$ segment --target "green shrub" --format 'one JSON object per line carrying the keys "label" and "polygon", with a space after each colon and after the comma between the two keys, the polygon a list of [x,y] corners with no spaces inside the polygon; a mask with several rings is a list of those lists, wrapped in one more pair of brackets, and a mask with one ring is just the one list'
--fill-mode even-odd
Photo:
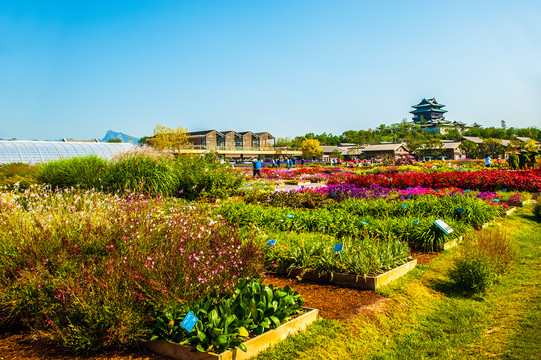
{"label": "green shrub", "polygon": [[476,234],[475,238],[467,238],[465,242],[462,254],[460,258],[456,260],[454,265],[449,274],[452,280],[460,291],[470,294],[483,292],[489,288],[499,277],[504,275],[510,269],[515,257],[515,253],[505,231],[497,229],[498,230],[486,230]]}
{"label": "green shrub", "polygon": [[53,161],[42,164],[39,170],[38,179],[43,183],[50,185],[54,188],[62,188],[79,187],[83,189],[100,189],[103,185],[102,180],[108,169],[108,161],[95,155],[87,155],[89,156],[75,157]]}
{"label": "green shrub", "polygon": [[508,161],[509,167],[514,170],[517,170],[519,167],[519,156],[515,154],[511,155],[510,154]]}
{"label": "green shrub", "polygon": [[174,196],[178,187],[179,181],[173,162],[167,158],[152,156],[146,153],[131,152],[123,155],[112,162],[105,177],[105,184],[107,189],[115,193],[130,192],[141,192],[155,195],[160,194],[166,196]]}
{"label": "green shrub", "polygon": [[176,164],[179,180],[178,192],[179,196],[192,200],[199,198],[217,198],[221,199],[226,198],[235,192],[241,185],[243,178],[242,172],[236,172],[229,164],[221,162],[215,154],[208,153],[202,156],[183,156],[179,158]]}
{"label": "green shrub", "polygon": [[497,276],[496,270],[491,262],[487,257],[481,256],[477,256],[475,257],[462,257],[455,261],[454,265],[449,274],[455,284],[456,288],[468,294],[485,292],[493,283]]}
{"label": "green shrub", "polygon": [[541,201],[540,203],[539,201],[539,199],[534,208],[534,213],[538,220],[541,220]]}

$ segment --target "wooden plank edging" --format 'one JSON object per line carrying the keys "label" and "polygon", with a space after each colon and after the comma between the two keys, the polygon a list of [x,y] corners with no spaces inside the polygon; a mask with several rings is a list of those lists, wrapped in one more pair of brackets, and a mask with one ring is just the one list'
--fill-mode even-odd
{"label": "wooden plank edging", "polygon": [[406,263],[377,276],[367,276],[338,273],[323,273],[313,270],[294,269],[290,271],[281,272],[280,274],[292,278],[302,278],[303,280],[326,283],[361,289],[365,289],[374,290],[395,280],[409,272],[417,265],[417,259],[412,259]]}

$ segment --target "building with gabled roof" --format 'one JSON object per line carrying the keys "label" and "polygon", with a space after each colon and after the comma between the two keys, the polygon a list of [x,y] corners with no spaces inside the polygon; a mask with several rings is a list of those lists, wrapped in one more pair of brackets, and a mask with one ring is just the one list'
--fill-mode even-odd
{"label": "building with gabled roof", "polygon": [[478,137],[468,136],[462,136],[461,139],[462,141],[467,140],[474,142],[474,143],[479,144],[483,143],[483,139]]}
{"label": "building with gabled roof", "polygon": [[444,148],[443,157],[444,155],[446,159],[455,160],[465,159],[466,157],[466,152],[460,148],[461,141],[446,140],[442,140],[442,141]]}
{"label": "building with gabled roof", "polygon": [[261,132],[255,133],[251,131],[246,131],[238,132],[234,130],[220,131],[214,130],[209,130],[188,132],[188,140],[189,144],[178,150],[180,153],[201,154],[211,150],[225,157],[242,160],[254,158],[273,159],[271,158],[299,157],[303,154],[301,151],[284,148],[275,148],[275,137],[267,132]]}
{"label": "building with gabled roof", "polygon": [[410,155],[410,150],[405,143],[379,143],[377,144],[370,144],[366,146],[362,150],[364,155],[368,158],[373,158],[379,156],[386,155],[390,155],[394,157],[402,157]]}

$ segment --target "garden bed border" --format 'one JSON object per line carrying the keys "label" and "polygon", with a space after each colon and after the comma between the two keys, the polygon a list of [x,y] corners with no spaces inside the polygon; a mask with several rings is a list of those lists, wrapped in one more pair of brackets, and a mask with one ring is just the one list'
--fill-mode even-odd
{"label": "garden bed border", "polygon": [[145,347],[150,350],[161,355],[169,357],[176,360],[235,360],[248,359],[255,356],[260,352],[294,334],[301,330],[303,330],[310,324],[316,321],[319,313],[318,309],[303,307],[305,312],[282,324],[278,327],[248,340],[244,342],[247,348],[247,353],[237,348],[225,351],[219,354],[213,353],[205,353],[195,350],[190,347],[169,342],[162,340],[155,340],[144,343]]}
{"label": "garden bed border", "polygon": [[292,278],[301,278],[303,280],[326,283],[361,289],[375,290],[382,286],[387,284],[399,278],[415,268],[417,261],[416,259],[412,259],[407,262],[395,268],[376,276],[367,276],[339,273],[323,273],[313,270],[294,269],[290,271],[285,271],[278,274],[280,274]]}

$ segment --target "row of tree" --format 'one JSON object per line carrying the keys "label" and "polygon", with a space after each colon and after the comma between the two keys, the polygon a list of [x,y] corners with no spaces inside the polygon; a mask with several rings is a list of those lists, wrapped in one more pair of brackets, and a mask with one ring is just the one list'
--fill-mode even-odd
{"label": "row of tree", "polygon": [[336,135],[324,133],[317,135],[313,133],[308,133],[303,136],[278,138],[276,141],[276,146],[286,146],[290,147],[301,148],[303,140],[310,139],[314,139],[319,141],[321,145],[335,146],[341,143],[353,143],[363,145],[372,143],[393,142],[405,142],[426,141],[430,139],[445,139],[459,141],[464,136],[479,137],[483,139],[489,139],[512,140],[516,137],[527,137],[537,141],[541,141],[541,130],[535,127],[523,128],[497,128],[493,127],[485,128],[471,128],[464,132],[457,126],[451,128],[444,134],[437,134],[430,132],[422,131],[420,125],[413,124],[408,122],[404,119],[401,123],[393,124],[389,126],[383,124],[374,129],[364,130],[349,130],[340,135]]}

